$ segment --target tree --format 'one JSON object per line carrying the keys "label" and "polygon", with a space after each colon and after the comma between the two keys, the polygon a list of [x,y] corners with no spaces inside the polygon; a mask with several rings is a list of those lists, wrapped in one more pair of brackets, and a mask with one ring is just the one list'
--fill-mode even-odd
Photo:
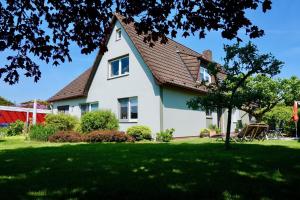
{"label": "tree", "polygon": [[215,109],[226,108],[228,112],[225,146],[227,150],[229,147],[229,143],[231,127],[232,108],[236,108],[240,109],[244,104],[253,101],[253,97],[249,97],[248,95],[244,95],[243,90],[247,81],[248,81],[250,77],[259,74],[273,76],[279,73],[283,63],[270,54],[259,54],[257,47],[249,42],[244,47],[240,47],[239,43],[230,46],[225,44],[224,48],[226,55],[224,59],[224,65],[220,66],[215,63],[208,64],[208,69],[213,77],[214,82],[210,83],[203,82],[200,84],[205,86],[207,90],[206,94],[193,99],[188,102],[188,106],[195,109],[199,108],[210,109]]}
{"label": "tree", "polygon": [[0,96],[0,105],[5,106],[11,106],[15,104],[10,101]]}
{"label": "tree", "polygon": [[151,46],[158,40],[163,43],[167,42],[167,34],[175,38],[179,29],[182,33],[185,38],[191,34],[199,34],[199,38],[204,38],[207,32],[212,30],[221,31],[222,37],[229,39],[240,39],[237,32],[243,28],[250,38],[255,38],[263,35],[264,31],[252,23],[250,19],[246,17],[245,10],[255,10],[261,7],[263,12],[271,9],[271,0],[241,0],[237,1],[219,0],[201,0],[197,1],[191,0],[165,0],[161,1],[155,0],[115,0],[83,0],[79,1],[67,0],[7,0],[0,2],[0,51],[12,50],[12,52],[7,58],[8,62],[5,66],[0,66],[0,78],[4,76],[4,81],[13,84],[19,81],[19,72],[25,69],[25,76],[34,78],[34,81],[39,81],[41,74],[38,64],[31,59],[35,57],[46,62],[54,65],[58,65],[66,60],[71,61],[69,48],[71,43],[75,43],[80,47],[83,54],[88,54],[99,48],[101,53],[107,50],[106,44],[107,38],[112,29],[111,24],[111,20],[115,11],[125,17],[124,22],[128,23],[136,19],[135,28],[138,34],[145,34],[144,40]]}
{"label": "tree", "polygon": [[265,114],[263,117],[263,121],[270,125],[273,128],[278,127],[283,128],[285,134],[286,133],[292,134],[295,130],[295,124],[291,119],[292,113],[292,108],[291,106],[287,106],[283,104],[278,104],[272,109],[266,113]]}
{"label": "tree", "polygon": [[238,109],[240,109],[255,117],[256,121],[260,122],[265,113],[269,111],[284,100],[284,95],[288,92],[285,87],[285,85],[281,79],[273,79],[270,77],[263,75],[258,75],[254,77],[249,77],[249,79],[245,81],[245,86],[240,88],[242,89],[239,92],[239,96],[246,101],[244,101],[242,106]]}
{"label": "tree", "polygon": [[244,97],[242,98],[248,100],[239,108],[255,117],[256,121],[260,122],[265,114],[274,108],[278,104],[284,104],[287,106],[292,106],[295,100],[300,100],[300,80],[294,76],[289,79],[273,79],[270,77],[262,75],[259,75],[254,77],[250,77],[245,83],[245,85],[240,92],[239,95]]}
{"label": "tree", "polygon": [[294,103],[294,101],[300,101],[300,81],[298,77],[294,76],[293,76],[289,79],[284,79],[282,83],[283,84],[285,89],[284,96],[283,95],[285,105],[290,106],[292,106]]}

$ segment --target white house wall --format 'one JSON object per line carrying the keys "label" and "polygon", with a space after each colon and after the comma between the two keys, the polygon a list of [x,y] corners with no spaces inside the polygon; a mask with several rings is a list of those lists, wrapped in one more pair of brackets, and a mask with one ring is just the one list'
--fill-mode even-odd
{"label": "white house wall", "polygon": [[56,113],[58,112],[57,108],[58,106],[62,106],[69,105],[69,114],[78,117],[76,118],[80,118],[81,116],[80,104],[87,102],[85,98],[79,98],[77,99],[73,99],[57,101],[53,103],[53,113],[57,114]]}
{"label": "white house wall", "polygon": [[[160,104],[159,87],[155,82],[154,78],[150,70],[144,62],[142,58],[130,39],[118,21],[117,21],[108,43],[108,51],[103,56],[90,88],[87,99],[87,102],[99,101],[99,105],[100,109],[111,109],[117,116],[119,115],[118,104],[118,98],[138,97],[138,123],[120,122],[120,130],[125,130],[129,127],[135,125],[147,125],[151,127],[154,134],[160,130]],[[129,55],[129,75],[117,78],[108,79],[109,69],[109,60],[125,55]],[[122,37],[121,40],[116,41],[116,29],[121,28]]]}
{"label": "white house wall", "polygon": [[[201,128],[207,128],[206,119],[206,113],[203,111],[189,109],[187,105],[187,101],[191,100],[195,95],[191,93],[180,90],[168,88],[163,88],[163,129],[174,128],[175,130],[174,136],[176,137],[199,136]],[[217,124],[217,115],[214,111],[212,114],[212,124]]]}

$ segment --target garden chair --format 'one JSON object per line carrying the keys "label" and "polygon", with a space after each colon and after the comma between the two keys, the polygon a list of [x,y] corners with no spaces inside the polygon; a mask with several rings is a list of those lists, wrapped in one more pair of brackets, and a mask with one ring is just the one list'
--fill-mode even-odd
{"label": "garden chair", "polygon": [[260,123],[256,123],[254,124],[250,124],[245,127],[246,129],[244,134],[243,139],[251,141],[255,140],[253,139],[264,140],[266,137],[267,139],[267,134],[269,126],[265,124]]}

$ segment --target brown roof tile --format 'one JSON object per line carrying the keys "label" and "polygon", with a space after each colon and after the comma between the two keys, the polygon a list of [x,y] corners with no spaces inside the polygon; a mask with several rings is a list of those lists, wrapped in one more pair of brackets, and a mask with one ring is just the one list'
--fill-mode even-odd
{"label": "brown roof tile", "polygon": [[[206,90],[202,87],[197,87],[196,82],[200,64],[199,58],[207,60],[203,55],[171,39],[170,38],[166,44],[162,44],[157,41],[153,47],[149,47],[149,45],[143,41],[144,37],[143,35],[138,35],[134,27],[133,23],[127,24],[123,23],[123,17],[117,14],[116,14],[112,22],[113,25],[117,19],[119,20],[135,46],[150,69],[158,84],[176,86],[201,92]],[[102,57],[103,56],[99,53],[96,58],[92,68],[89,69],[56,94],[49,99],[50,102],[78,97],[84,97],[86,96],[94,76],[96,72]]]}
{"label": "brown roof tile", "polygon": [[86,87],[88,80],[91,74],[92,68],[90,68],[87,70],[70,83],[62,89],[49,99],[47,100],[50,102],[67,99],[78,97],[83,97],[87,95]]}

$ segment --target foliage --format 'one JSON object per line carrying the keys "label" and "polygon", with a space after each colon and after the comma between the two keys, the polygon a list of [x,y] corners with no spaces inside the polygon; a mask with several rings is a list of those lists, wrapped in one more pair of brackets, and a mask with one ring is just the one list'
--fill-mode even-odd
{"label": "foliage", "polygon": [[4,81],[14,85],[19,79],[19,74],[20,70],[25,70],[25,76],[30,77],[34,77],[34,81],[38,81],[42,75],[38,65],[33,58],[33,55],[47,63],[51,62],[54,65],[58,65],[66,60],[71,61],[70,50],[71,43],[75,43],[80,47],[83,54],[88,54],[99,48],[101,53],[107,50],[107,36],[111,31],[111,21],[114,13],[119,13],[125,16],[124,22],[128,23],[136,19],[135,28],[138,34],[145,33],[144,41],[149,43],[150,46],[159,40],[163,43],[167,42],[166,35],[177,36],[178,32],[182,32],[182,36],[186,37],[190,35],[199,34],[199,38],[204,38],[207,32],[213,30],[221,32],[222,37],[229,39],[237,38],[239,41],[238,33],[242,28],[250,38],[261,37],[264,33],[258,26],[254,25],[246,15],[246,10],[254,10],[261,8],[263,12],[271,9],[271,0],[250,0],[228,1],[219,0],[207,1],[202,0],[196,1],[175,1],[171,0],[159,1],[110,1],[88,0],[60,2],[51,0],[41,1],[28,1],[20,0],[8,1],[5,3],[0,3],[0,51],[11,50],[19,53],[11,54],[7,57],[8,63],[0,67],[0,77],[4,77]]}
{"label": "foliage", "polygon": [[285,133],[291,133],[295,131],[295,125],[293,121],[291,120],[292,112],[292,107],[283,105],[277,105],[270,111],[265,114],[263,118],[263,122],[264,120],[272,129],[277,127],[278,128],[283,128]]}
{"label": "foliage", "polygon": [[243,120],[238,120],[236,126],[237,129],[242,129],[244,127],[242,121]]}
{"label": "foliage", "polygon": [[89,142],[95,143],[96,142],[133,142],[135,139],[129,135],[127,135],[123,132],[118,131],[114,130],[96,130],[98,131],[94,131],[85,135],[84,136],[84,141]]}
{"label": "foliage", "polygon": [[158,133],[157,132],[156,139],[157,141],[162,142],[170,142],[173,138],[173,134],[175,131],[175,129],[173,128],[169,129],[164,130],[166,131],[162,131]]}
{"label": "foliage", "polygon": [[206,128],[204,128],[200,130],[200,135],[201,139],[203,137],[209,137],[210,133],[210,130]]}
{"label": "foliage", "polygon": [[293,76],[289,79],[284,79],[283,78],[282,83],[284,87],[284,91],[285,91],[283,96],[285,105],[292,106],[294,103],[294,101],[300,101],[300,80],[298,77],[294,76]]}
{"label": "foliage", "polygon": [[206,87],[207,91],[206,95],[202,95],[189,101],[188,106],[195,109],[199,108],[215,110],[222,108],[228,108],[228,116],[225,145],[228,150],[229,146],[229,142],[231,129],[231,124],[232,110],[235,108],[241,109],[245,106],[259,103],[259,96],[254,98],[254,95],[246,95],[243,89],[251,76],[259,75],[259,74],[271,77],[279,73],[283,63],[270,54],[260,54],[256,46],[250,42],[245,45],[242,48],[239,43],[232,45],[225,45],[224,48],[226,55],[224,59],[224,65],[220,66],[215,63],[210,63],[207,67],[214,80],[212,83],[208,84],[202,81],[200,85]]}
{"label": "foliage", "polygon": [[[0,96],[0,106],[12,106],[15,104],[10,101]],[[1,71],[0,73],[1,75]]]}
{"label": "foliage", "polygon": [[0,137],[8,135],[7,134],[8,128],[6,127],[0,127]]}
{"label": "foliage", "polygon": [[[49,108],[50,103],[46,101],[42,100],[37,100],[37,109],[45,109]],[[29,108],[33,108],[34,104],[34,100],[29,101],[20,103],[21,108],[22,107]]]}
{"label": "foliage", "polygon": [[46,125],[50,125],[55,127],[58,129],[56,130],[65,131],[73,130],[78,123],[79,123],[77,118],[73,116],[60,113],[62,114],[48,114],[45,119],[45,121]]}
{"label": "foliage", "polygon": [[44,125],[39,124],[35,125],[31,126],[29,132],[29,137],[31,140],[42,141],[48,141],[49,136],[53,135],[58,130],[52,125]]}
{"label": "foliage", "polygon": [[13,123],[9,124],[8,128],[7,129],[6,135],[9,136],[13,136],[22,134],[24,127],[24,122],[19,120],[17,120]]}
{"label": "foliage", "polygon": [[239,108],[244,111],[255,117],[256,121],[259,122],[261,121],[264,114],[269,111],[279,103],[283,101],[285,94],[289,92],[286,89],[285,85],[281,79],[273,79],[267,76],[260,74],[254,77],[250,77],[245,81],[245,85],[239,90],[238,94],[240,99],[247,100]]}
{"label": "foliage", "polygon": [[82,116],[81,121],[81,126],[82,130],[84,133],[93,131],[94,130],[118,130],[119,126],[119,122],[114,113],[109,110],[98,110],[100,111],[95,111],[89,112]]}
{"label": "foliage", "polygon": [[139,141],[144,139],[146,140],[150,140],[152,139],[151,132],[152,132],[150,128],[148,126],[144,126],[138,125],[137,126],[133,126],[128,128],[126,132],[127,132],[127,134],[131,136],[136,139],[135,140]]}
{"label": "foliage", "polygon": [[[219,128],[218,127],[218,126],[214,124],[210,124],[209,127],[209,131],[215,131],[216,135],[217,134],[221,133],[221,129]],[[201,132],[200,133],[201,135]]]}
{"label": "foliage", "polygon": [[209,127],[210,130],[216,130],[218,128],[217,125],[213,124],[210,124]]}
{"label": "foliage", "polygon": [[83,136],[80,133],[72,131],[60,131],[56,133],[50,136],[49,136],[48,140],[51,142],[81,142],[83,140]]}

